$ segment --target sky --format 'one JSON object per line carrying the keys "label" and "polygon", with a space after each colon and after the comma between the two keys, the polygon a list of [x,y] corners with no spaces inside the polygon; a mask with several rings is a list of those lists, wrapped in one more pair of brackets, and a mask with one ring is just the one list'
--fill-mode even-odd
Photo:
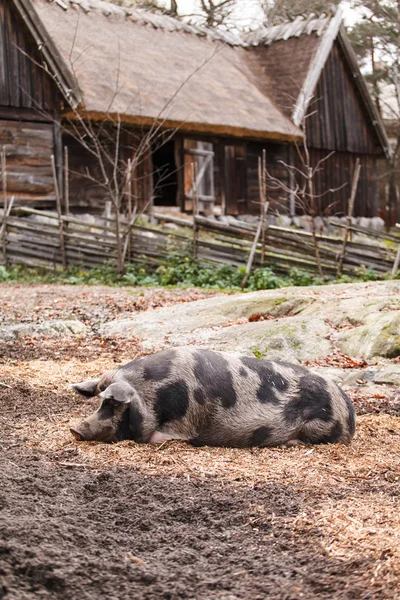
{"label": "sky", "polygon": [[[262,11],[260,7],[260,0],[237,0],[237,8],[235,12],[235,22],[239,28],[248,27],[255,28],[262,25],[263,19]],[[196,14],[199,4],[199,0],[177,0],[180,14],[185,15]],[[354,23],[357,18],[355,10],[350,8],[345,0],[342,4],[342,9],[344,13],[344,18],[347,25],[350,26]],[[169,0],[163,0],[164,5],[169,5]]]}
{"label": "sky", "polygon": [[[237,8],[235,12],[235,21],[238,27],[244,27],[251,26],[254,28],[258,25],[262,25],[262,9],[261,11],[259,0],[238,0],[237,4]],[[178,6],[181,14],[188,14],[195,13],[199,4],[198,0],[178,0]]]}

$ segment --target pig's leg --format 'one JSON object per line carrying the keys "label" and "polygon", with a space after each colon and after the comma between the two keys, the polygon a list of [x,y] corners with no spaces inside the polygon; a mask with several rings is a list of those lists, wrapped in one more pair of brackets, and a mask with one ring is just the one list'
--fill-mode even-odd
{"label": "pig's leg", "polygon": [[188,440],[188,437],[177,433],[178,434],[168,433],[164,433],[159,431],[155,431],[152,435],[150,439],[150,443],[155,445],[164,443],[164,442],[172,440],[184,440],[184,441]]}
{"label": "pig's leg", "polygon": [[298,439],[291,439],[290,441],[289,439],[286,443],[282,444],[287,447],[304,446],[305,444],[305,443]]}

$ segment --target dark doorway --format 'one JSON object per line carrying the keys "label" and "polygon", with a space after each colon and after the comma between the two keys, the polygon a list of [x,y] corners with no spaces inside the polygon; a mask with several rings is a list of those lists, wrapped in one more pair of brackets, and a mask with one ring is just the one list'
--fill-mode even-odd
{"label": "dark doorway", "polygon": [[247,179],[246,150],[244,145],[225,145],[225,171],[226,191],[226,213],[230,215],[244,214],[247,209]]}
{"label": "dark doorway", "polygon": [[177,201],[178,181],[177,170],[175,160],[175,145],[174,141],[170,141],[153,151],[152,160],[153,160],[154,202],[154,206],[177,206]]}

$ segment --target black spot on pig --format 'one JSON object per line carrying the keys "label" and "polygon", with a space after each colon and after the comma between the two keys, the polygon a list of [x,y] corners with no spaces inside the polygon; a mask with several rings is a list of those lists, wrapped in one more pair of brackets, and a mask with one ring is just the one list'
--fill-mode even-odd
{"label": "black spot on pig", "polygon": [[250,439],[249,446],[259,446],[266,445],[271,435],[271,428],[263,426],[253,431]]}
{"label": "black spot on pig", "polygon": [[137,442],[141,441],[143,433],[142,428],[143,420],[143,416],[140,410],[135,406],[131,404],[126,408],[118,425],[116,436],[117,440],[133,440]]}
{"label": "black spot on pig", "polygon": [[194,398],[197,403],[201,405],[204,405],[206,400],[205,394],[203,389],[199,388],[196,388],[194,391]]}
{"label": "black spot on pig", "polygon": [[326,441],[324,440],[323,439],[322,443],[335,443],[340,441],[342,437],[343,433],[343,428],[340,422],[336,421],[328,435]]}
{"label": "black spot on pig", "polygon": [[262,403],[266,403],[279,404],[279,399],[274,391],[283,392],[289,388],[289,383],[281,374],[276,373],[270,361],[265,361],[250,357],[243,357],[241,360],[246,367],[257,373],[260,379],[260,385],[257,391],[257,398]]}
{"label": "black spot on pig", "polygon": [[355,419],[355,414],[354,407],[352,402],[345,392],[341,389],[339,387],[339,390],[342,396],[345,401],[348,411],[347,424],[349,433],[354,436],[356,426]]}
{"label": "black spot on pig", "polygon": [[248,373],[245,368],[241,367],[239,371],[239,375],[242,377],[248,377]]}
{"label": "black spot on pig", "polygon": [[331,421],[332,417],[331,395],[327,389],[325,380],[318,376],[313,374],[308,374],[300,378],[299,383],[299,390],[297,396],[285,406],[284,413],[287,420],[291,422],[296,421],[299,417],[307,420],[319,419],[326,422]]}
{"label": "black spot on pig", "polygon": [[168,378],[171,373],[172,367],[176,354],[175,350],[166,350],[147,357],[143,361],[143,369],[144,367],[143,375],[145,380],[149,381],[161,381]]}
{"label": "black spot on pig", "polygon": [[201,437],[197,437],[190,440],[189,439],[189,443],[196,447],[201,447],[207,445],[205,441]]}
{"label": "black spot on pig", "polygon": [[229,363],[224,357],[215,352],[207,350],[202,350],[194,353],[194,373],[197,380],[202,387],[207,398],[211,401],[216,400],[220,401],[224,408],[231,408],[236,404],[237,398],[233,385],[232,375],[229,369]]}
{"label": "black spot on pig", "polygon": [[142,424],[143,426],[143,416],[140,410],[134,405],[130,405],[129,409],[123,413],[129,415],[129,435],[128,439],[131,439],[137,442],[141,440],[143,435]]}
{"label": "black spot on pig", "polygon": [[319,434],[317,439],[313,436],[305,434],[301,432],[298,436],[298,439],[304,443],[309,444],[316,444],[335,443],[339,442],[342,438],[343,432],[343,428],[340,422],[336,421],[329,432],[323,436]]}
{"label": "black spot on pig", "polygon": [[155,410],[160,427],[169,421],[185,417],[188,408],[189,402],[188,386],[185,381],[179,380],[175,382],[160,388],[157,391],[155,405]]}

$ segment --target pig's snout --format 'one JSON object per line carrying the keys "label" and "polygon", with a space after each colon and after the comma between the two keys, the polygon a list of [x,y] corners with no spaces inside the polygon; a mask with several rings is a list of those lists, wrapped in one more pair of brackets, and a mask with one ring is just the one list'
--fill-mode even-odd
{"label": "pig's snout", "polygon": [[72,434],[77,441],[90,441],[115,442],[116,427],[110,422],[104,422],[97,418],[97,414],[91,418],[88,419],[75,426],[69,428]]}
{"label": "pig's snout", "polygon": [[85,437],[84,436],[81,432],[76,429],[71,427],[70,430],[74,437],[77,441],[85,441]]}

